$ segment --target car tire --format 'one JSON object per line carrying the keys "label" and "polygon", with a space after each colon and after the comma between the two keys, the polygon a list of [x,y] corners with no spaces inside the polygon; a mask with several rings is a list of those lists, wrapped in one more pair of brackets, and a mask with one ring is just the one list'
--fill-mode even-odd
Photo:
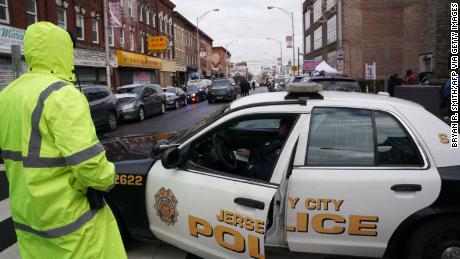
{"label": "car tire", "polygon": [[176,110],[180,109],[180,106],[178,100],[175,100],[174,107]]}
{"label": "car tire", "polygon": [[131,235],[124,222],[121,216],[121,214],[114,204],[110,200],[106,198],[106,201],[111,211],[115,218],[116,222],[117,223],[121,238],[125,248],[126,249],[128,248],[130,244],[132,239]]}
{"label": "car tire", "polygon": [[137,114],[137,119],[138,121],[142,121],[145,120],[145,111],[144,107],[140,106],[142,107],[139,107]]}
{"label": "car tire", "polygon": [[431,259],[452,258],[456,258],[451,256],[460,253],[460,226],[458,223],[460,220],[459,216],[447,216],[428,221],[416,229],[409,238],[405,250],[405,254],[403,258],[412,259]]}
{"label": "car tire", "polygon": [[116,129],[117,127],[117,119],[116,115],[114,111],[109,111],[106,118],[106,128],[108,131],[112,131]]}
{"label": "car tire", "polygon": [[185,107],[186,106],[188,105],[188,102],[186,98],[185,98],[183,103]]}
{"label": "car tire", "polygon": [[161,106],[160,114],[163,115],[166,113],[166,107],[164,103],[162,103]]}

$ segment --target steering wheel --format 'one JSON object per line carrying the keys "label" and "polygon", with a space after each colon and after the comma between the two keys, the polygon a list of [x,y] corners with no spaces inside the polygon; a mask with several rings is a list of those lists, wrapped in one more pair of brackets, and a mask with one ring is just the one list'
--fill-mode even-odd
{"label": "steering wheel", "polygon": [[220,162],[222,162],[224,166],[228,169],[233,170],[235,170],[238,166],[236,157],[233,151],[229,148],[229,144],[223,136],[219,134],[214,134],[212,137],[212,143],[217,156]]}

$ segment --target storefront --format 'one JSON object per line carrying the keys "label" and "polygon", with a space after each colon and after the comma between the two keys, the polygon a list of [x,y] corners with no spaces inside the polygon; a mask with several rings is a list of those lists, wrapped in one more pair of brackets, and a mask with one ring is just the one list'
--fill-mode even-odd
{"label": "storefront", "polygon": [[[4,25],[0,25],[0,85],[7,85],[15,79],[15,74],[12,67],[11,50],[11,45],[19,45],[21,48],[21,52],[23,55],[23,42],[25,30],[17,28]],[[22,69],[21,73],[27,72],[27,66],[24,59],[22,57],[21,60]]]}
{"label": "storefront", "polygon": [[[78,81],[82,84],[88,84],[107,85],[106,70],[105,52],[87,49],[80,49],[78,48],[74,50],[74,63]],[[110,61],[112,68],[117,68],[117,61],[113,52],[111,50]]]}
{"label": "storefront", "polygon": [[160,85],[163,87],[173,86],[175,81],[176,66],[176,62],[169,61],[165,60],[163,60],[161,71],[161,76]]}
{"label": "storefront", "polygon": [[161,59],[141,54],[118,50],[116,50],[116,54],[118,62],[118,68],[114,71],[116,86],[120,86],[137,83],[159,83],[159,70],[162,69],[162,65],[163,61]]}
{"label": "storefront", "polygon": [[179,86],[181,86],[187,83],[187,70],[186,66],[184,66],[176,64],[176,81]]}

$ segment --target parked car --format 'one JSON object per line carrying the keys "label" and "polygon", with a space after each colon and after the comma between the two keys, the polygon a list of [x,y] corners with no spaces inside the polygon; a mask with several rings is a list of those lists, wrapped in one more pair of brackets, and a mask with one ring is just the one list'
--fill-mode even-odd
{"label": "parked car", "polygon": [[117,126],[119,117],[119,113],[117,107],[117,99],[110,89],[104,85],[83,85],[79,87],[87,99],[89,104],[92,118],[95,126],[99,128],[103,128],[109,131],[115,130]]}
{"label": "parked car", "polygon": [[134,84],[120,87],[115,92],[115,96],[118,98],[119,110],[122,119],[135,119],[139,121],[143,121],[148,116],[159,113],[160,114],[165,114],[166,110],[166,96],[161,87],[155,84]]}
{"label": "parked car", "polygon": [[214,80],[208,91],[208,103],[212,103],[218,100],[223,100],[232,101],[236,99],[236,90],[235,88],[236,84],[233,79],[225,78],[226,79],[222,79]]}
{"label": "parked car", "polygon": [[187,102],[190,103],[197,103],[206,100],[206,93],[204,89],[193,85],[189,86],[188,85],[186,91],[187,97]]}
{"label": "parked car", "polygon": [[178,109],[187,105],[187,96],[185,92],[181,89],[177,87],[169,87],[162,89],[165,93],[166,97],[166,107],[169,108],[173,108]]}
{"label": "parked car", "polygon": [[288,79],[283,75],[279,75],[281,76],[276,76],[274,83],[274,91],[284,91],[286,86],[286,83]]}
{"label": "parked car", "polygon": [[321,84],[323,87],[324,91],[334,91],[357,92],[362,92],[358,81],[354,79],[338,76],[314,76],[312,77],[306,77],[302,79],[301,83],[309,82],[313,82]]}

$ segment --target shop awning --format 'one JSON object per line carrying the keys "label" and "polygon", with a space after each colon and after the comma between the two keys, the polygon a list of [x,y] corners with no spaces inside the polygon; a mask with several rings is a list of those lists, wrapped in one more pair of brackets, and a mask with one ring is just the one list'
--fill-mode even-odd
{"label": "shop awning", "polygon": [[[133,53],[119,50],[118,51],[117,49],[116,54],[118,61],[118,66],[121,67],[134,67],[143,68],[158,69],[162,69],[162,65],[163,61],[159,58],[157,58],[151,57],[146,55]],[[175,65],[174,63],[174,67],[175,69]]]}
{"label": "shop awning", "polygon": [[176,62],[169,61],[165,60],[163,60],[163,62],[161,70],[163,72],[176,72]]}

